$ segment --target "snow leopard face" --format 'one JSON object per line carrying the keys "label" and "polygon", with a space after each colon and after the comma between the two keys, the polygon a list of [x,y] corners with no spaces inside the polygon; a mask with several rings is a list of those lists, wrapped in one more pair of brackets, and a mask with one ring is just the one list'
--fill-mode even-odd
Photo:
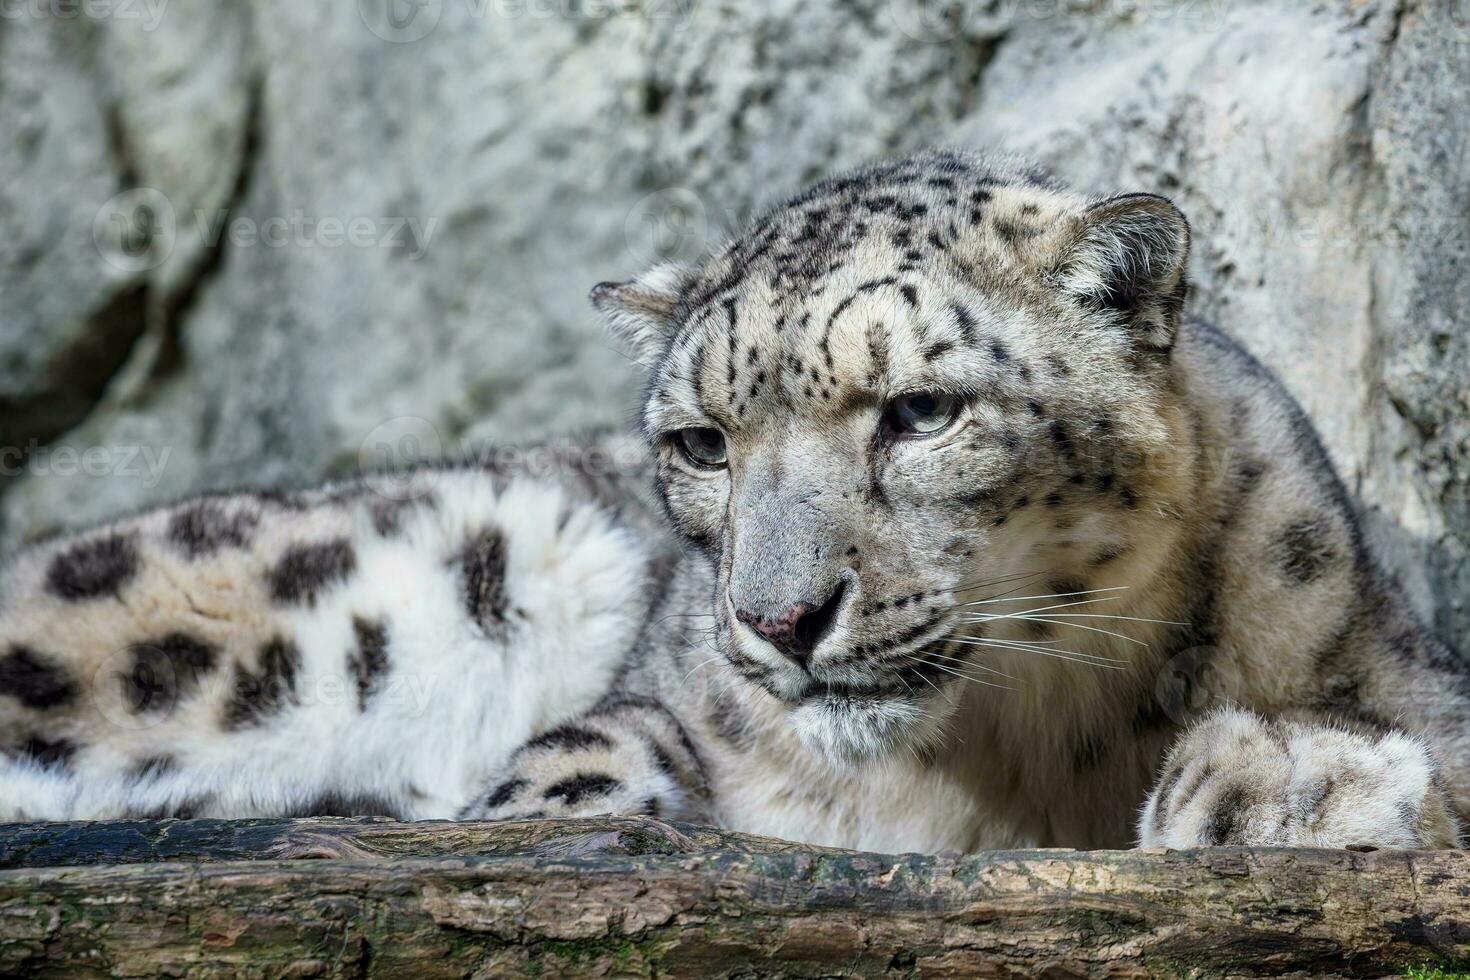
{"label": "snow leopard face", "polygon": [[658,455],[660,490],[675,525],[718,569],[714,608],[722,652],[731,669],[787,706],[791,723],[806,742],[837,760],[871,758],[933,740],[959,704],[968,678],[987,679],[974,641],[1004,643],[1010,623],[976,621],[984,603],[1023,582],[1033,592],[1078,592],[1131,546],[1129,530],[1157,480],[1149,459],[1169,434],[1157,395],[1183,295],[1188,230],[1177,210],[1162,198],[1135,195],[1091,203],[1007,162],[938,152],[826,181],[765,215],[700,268],[664,265],[628,283],[599,285],[591,296],[615,334],[650,371],[642,426]]}

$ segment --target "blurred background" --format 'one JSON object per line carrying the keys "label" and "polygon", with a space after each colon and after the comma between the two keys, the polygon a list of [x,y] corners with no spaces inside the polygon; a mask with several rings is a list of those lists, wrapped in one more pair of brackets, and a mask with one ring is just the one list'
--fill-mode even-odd
{"label": "blurred background", "polygon": [[0,547],[208,487],[294,483],[491,441],[519,443],[626,422],[640,379],[600,336],[584,295],[595,281],[629,276],[662,257],[696,258],[761,207],[826,172],[935,143],[1007,148],[1033,156],[1085,191],[1146,190],[1173,196],[1194,223],[1194,311],[1214,319],[1278,372],[1317,423],[1386,561],[1441,637],[1470,650],[1470,0],[1292,3],[1035,0],[816,3],[801,0],[0,0]]}

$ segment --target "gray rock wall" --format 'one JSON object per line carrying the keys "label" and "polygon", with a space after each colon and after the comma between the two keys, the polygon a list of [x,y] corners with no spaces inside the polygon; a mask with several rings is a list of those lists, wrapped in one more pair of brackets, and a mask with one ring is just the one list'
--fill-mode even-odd
{"label": "gray rock wall", "polygon": [[1470,652],[1470,51],[1470,5],[1461,0],[1296,5],[1148,0],[1020,0],[719,3],[710,0],[336,0],[24,0],[0,16],[0,369],[0,540],[8,543],[205,487],[305,480],[374,461],[494,439],[520,442],[627,418],[637,376],[599,336],[583,295],[592,282],[631,274],[660,256],[696,255],[760,205],[827,171],[936,142],[1005,146],[1035,156],[1084,189],[1145,189],[1175,196],[1195,224],[1195,309],[1217,320],[1282,375],[1318,423],[1386,558],[1443,636]]}

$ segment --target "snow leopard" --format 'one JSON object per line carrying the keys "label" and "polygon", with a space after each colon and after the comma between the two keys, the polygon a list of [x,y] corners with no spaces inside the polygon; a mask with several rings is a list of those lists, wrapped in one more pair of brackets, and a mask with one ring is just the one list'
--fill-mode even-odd
{"label": "snow leopard", "polygon": [[1009,156],[935,150],[833,176],[770,208],[697,263],[665,262],[629,280],[596,285],[590,301],[646,383],[633,437],[593,437],[536,468],[483,457],[357,477],[313,489],[211,494],[42,542],[11,557],[0,580],[0,818],[12,820],[362,815],[408,819],[526,819],[635,813],[820,844],[889,852],[998,848],[1253,845],[1453,847],[1470,800],[1470,677],[1460,659],[1417,622],[1398,586],[1370,557],[1353,503],[1304,413],[1272,374],[1221,331],[1186,312],[1190,226],[1173,202],[1149,192],[1090,197]]}

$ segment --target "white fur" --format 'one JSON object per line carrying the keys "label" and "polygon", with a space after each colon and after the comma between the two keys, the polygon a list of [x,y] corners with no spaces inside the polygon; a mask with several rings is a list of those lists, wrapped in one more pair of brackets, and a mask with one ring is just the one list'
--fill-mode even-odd
{"label": "white fur", "polygon": [[[400,534],[383,540],[359,511],[352,537],[359,567],[349,581],[319,598],[315,605],[285,611],[278,625],[302,651],[296,699],[259,726],[222,732],[203,708],[188,718],[101,739],[102,752],[85,754],[75,775],[54,775],[22,760],[0,766],[0,819],[89,819],[176,806],[191,798],[209,798],[202,813],[237,817],[284,812],[317,794],[388,796],[415,818],[452,818],[474,797],[520,742],[587,707],[606,691],[637,630],[644,556],[641,544],[595,506],[573,500],[556,484],[517,480],[498,495],[483,474],[450,471],[432,481],[439,506],[413,509]],[[491,525],[505,529],[509,542],[510,605],[524,615],[507,645],[485,636],[467,616],[452,558],[478,530]],[[347,669],[355,616],[384,620],[389,630],[390,665],[382,688],[360,712],[354,678]],[[153,780],[135,780],[120,771],[146,744],[175,758],[179,767]],[[208,707],[227,697],[231,673],[218,671],[190,703]],[[572,516],[557,528],[566,507]]]}

